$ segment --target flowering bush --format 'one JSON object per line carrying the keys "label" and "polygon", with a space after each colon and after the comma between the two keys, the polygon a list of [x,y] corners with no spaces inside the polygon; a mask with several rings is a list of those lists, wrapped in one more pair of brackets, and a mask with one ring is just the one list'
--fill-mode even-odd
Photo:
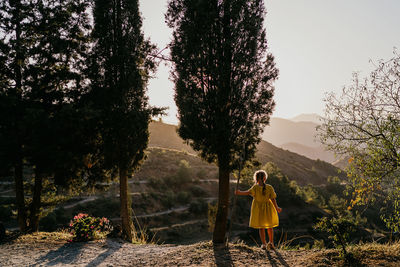
{"label": "flowering bush", "polygon": [[92,240],[96,238],[101,238],[105,236],[112,231],[112,227],[109,220],[105,217],[101,218],[89,216],[89,215],[84,213],[80,213],[74,217],[69,224],[70,229],[70,233],[74,236],[72,241],[85,241]]}

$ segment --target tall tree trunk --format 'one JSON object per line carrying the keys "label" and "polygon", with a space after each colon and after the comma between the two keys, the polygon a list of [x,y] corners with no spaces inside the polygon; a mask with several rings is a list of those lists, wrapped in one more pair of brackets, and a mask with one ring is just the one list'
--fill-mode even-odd
{"label": "tall tree trunk", "polygon": [[213,243],[225,243],[225,235],[227,227],[227,219],[229,208],[229,177],[230,173],[228,168],[223,166],[219,166],[219,188],[218,203],[218,207],[213,235]]}
{"label": "tall tree trunk", "polygon": [[21,232],[25,232],[27,228],[27,218],[25,204],[24,192],[23,183],[23,167],[22,158],[19,152],[18,154],[18,158],[16,163],[14,167],[15,190],[16,194],[16,202],[18,214],[17,216],[18,218],[18,224]]}
{"label": "tall tree trunk", "polygon": [[[27,219],[25,203],[24,195],[23,180],[23,168],[22,147],[19,143],[17,149],[17,156],[14,168],[15,189],[16,193],[16,202],[18,213],[18,222],[21,233],[27,231]],[[20,101],[22,93],[22,70],[21,66],[23,62],[24,57],[22,52],[21,35],[21,1],[15,1],[15,13],[13,14],[15,26],[15,31],[16,45],[15,49],[16,53],[14,61],[15,85],[16,90],[15,94]],[[17,107],[16,114],[20,114],[19,109],[19,101],[18,101]],[[17,137],[20,133],[19,132],[18,126],[16,126],[16,131]]]}
{"label": "tall tree trunk", "polygon": [[33,197],[32,202],[30,208],[30,218],[29,227],[31,231],[36,232],[39,230],[39,221],[40,215],[41,199],[42,187],[42,183],[43,177],[42,179],[42,174],[40,174],[39,170],[35,169],[35,181],[33,191]]}
{"label": "tall tree trunk", "polygon": [[122,232],[124,239],[125,239],[131,242],[135,239],[135,230],[132,221],[131,203],[130,198],[129,192],[127,172],[126,168],[121,168],[120,166],[119,170],[120,182],[120,202],[121,210],[120,215],[121,213],[122,227]]}

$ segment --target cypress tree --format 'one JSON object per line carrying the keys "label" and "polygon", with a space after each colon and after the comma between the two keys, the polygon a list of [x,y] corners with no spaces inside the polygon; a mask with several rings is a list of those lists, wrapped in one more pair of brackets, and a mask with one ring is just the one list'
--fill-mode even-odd
{"label": "cypress tree", "polygon": [[218,208],[213,237],[213,243],[224,243],[229,205],[229,182],[230,172],[235,169],[245,146],[244,161],[253,157],[263,129],[267,125],[274,106],[272,98],[274,90],[273,83],[278,78],[278,71],[275,65],[273,56],[267,52],[266,34],[263,25],[265,12],[263,0],[170,0],[166,19],[169,27],[173,29],[173,39],[171,43],[171,55],[174,66],[173,78],[175,85],[175,99],[178,109],[180,123],[178,131],[181,137],[189,142],[192,147],[208,162],[215,162],[219,168],[219,187]]}
{"label": "cypress tree", "polygon": [[153,59],[148,56],[156,49],[144,36],[141,30],[142,23],[137,0],[95,0],[94,5],[94,24],[93,39],[95,43],[90,63],[90,69],[91,91],[90,96],[94,109],[99,111],[97,130],[101,138],[100,151],[106,168],[115,171],[119,177],[122,227],[124,238],[132,242],[137,236],[132,221],[131,209],[128,182],[128,178],[139,165],[144,157],[144,151],[147,146],[149,135],[148,125],[152,115],[159,114],[161,110],[153,108],[148,105],[148,99],[145,93],[150,73],[155,70],[156,65]]}

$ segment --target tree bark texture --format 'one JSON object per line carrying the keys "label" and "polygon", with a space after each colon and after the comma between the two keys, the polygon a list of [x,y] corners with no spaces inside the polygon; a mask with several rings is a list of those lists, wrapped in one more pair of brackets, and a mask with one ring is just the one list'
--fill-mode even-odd
{"label": "tree bark texture", "polygon": [[127,240],[131,242],[135,239],[135,230],[132,221],[131,203],[130,198],[129,192],[127,172],[126,168],[121,168],[120,166],[119,170],[120,180],[120,201],[121,209],[120,213],[122,222],[122,231],[123,237]]}
{"label": "tree bark texture", "polygon": [[27,218],[25,204],[24,192],[23,183],[23,167],[22,158],[19,157],[14,167],[15,190],[16,194],[16,202],[18,214],[17,216],[18,220],[18,224],[21,232],[25,232],[27,229]]}
{"label": "tree bark texture", "polygon": [[35,179],[33,191],[33,195],[32,202],[30,208],[30,216],[29,225],[30,231],[36,232],[40,229],[39,228],[40,210],[41,204],[42,182],[43,178],[39,171],[35,169]]}
{"label": "tree bark texture", "polygon": [[213,235],[213,243],[217,244],[218,243],[225,243],[225,235],[227,227],[227,220],[229,208],[229,177],[230,173],[228,168],[219,166],[219,188],[218,203],[218,207]]}

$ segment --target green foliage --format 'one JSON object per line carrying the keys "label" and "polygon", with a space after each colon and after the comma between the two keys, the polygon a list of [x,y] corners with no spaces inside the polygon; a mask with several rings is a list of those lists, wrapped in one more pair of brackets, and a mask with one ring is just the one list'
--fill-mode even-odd
{"label": "green foliage", "polygon": [[104,217],[102,218],[96,218],[88,215],[88,214],[81,213],[73,217],[70,223],[71,234],[73,235],[73,241],[79,242],[82,241],[86,241],[101,237],[106,235],[112,231],[112,227],[108,219]]}
{"label": "green foliage", "polygon": [[148,99],[145,94],[150,74],[156,69],[156,62],[149,55],[155,51],[155,46],[145,39],[141,29],[142,21],[138,8],[138,1],[126,1],[122,0],[115,3],[104,0],[95,0],[93,9],[94,21],[94,27],[92,35],[95,44],[89,62],[89,76],[91,83],[90,91],[87,101],[91,103],[98,117],[94,118],[100,139],[101,156],[104,160],[105,167],[110,169],[123,167],[129,173],[139,166],[144,157],[144,150],[147,146],[149,134],[148,125],[151,120],[151,116],[160,114],[162,110],[148,106]]}
{"label": "green foliage", "polygon": [[325,248],[325,245],[324,240],[320,239],[322,240],[314,240],[313,246],[312,247],[313,249],[317,249],[320,250]]}
{"label": "green foliage", "polygon": [[185,160],[181,160],[179,163],[179,168],[176,174],[176,182],[179,184],[185,184],[191,181],[192,179],[192,171],[189,162]]}
{"label": "green foliage", "polygon": [[161,199],[161,203],[162,203],[164,207],[168,208],[172,208],[175,205],[177,198],[176,194],[171,190],[167,190],[164,195],[163,195]]}
{"label": "green foliage", "polygon": [[163,178],[163,181],[167,187],[177,189],[181,188],[185,185],[192,181],[193,172],[188,161],[184,160],[180,160],[178,164],[178,168],[177,172],[173,175],[168,176]]}
{"label": "green foliage", "polygon": [[191,198],[191,194],[189,192],[183,191],[179,191],[177,195],[177,199],[178,203],[183,204],[188,203]]}
{"label": "green foliage", "polygon": [[207,191],[202,188],[201,186],[195,185],[191,185],[189,188],[189,190],[193,196],[198,197],[204,197],[208,195]]}
{"label": "green foliage", "polygon": [[389,190],[389,192],[384,202],[385,206],[381,208],[381,219],[385,222],[386,226],[394,232],[399,232],[400,228],[400,187],[397,186]]}
{"label": "green foliage", "polygon": [[123,233],[127,240],[131,241],[135,238],[131,214],[130,196],[128,192],[127,179],[141,164],[145,156],[144,151],[148,145],[149,133],[149,125],[152,116],[161,115],[163,109],[156,108],[149,106],[146,90],[151,73],[155,71],[157,63],[151,55],[156,53],[156,47],[146,40],[142,31],[142,19],[139,10],[138,1],[119,0],[115,2],[106,0],[95,0],[93,7],[94,28],[92,34],[94,44],[88,64],[88,71],[90,83],[89,92],[86,99],[87,105],[91,107],[96,115],[91,121],[95,129],[94,133],[97,138],[97,164],[108,170],[118,172],[120,180],[121,216]]}
{"label": "green foliage", "polygon": [[396,199],[392,197],[397,194],[400,187],[399,173],[400,167],[399,149],[400,145],[400,113],[398,85],[400,84],[400,56],[395,50],[393,59],[379,62],[367,78],[361,78],[358,74],[354,74],[353,84],[343,88],[342,94],[338,96],[331,92],[325,100],[326,110],[323,123],[319,130],[320,139],[329,149],[340,155],[347,157],[349,165],[346,171],[354,189],[351,207],[369,205],[383,196],[386,200],[387,208],[382,209],[382,217],[392,231],[398,228],[400,221],[400,209]]}
{"label": "green foliage", "polygon": [[120,203],[119,199],[114,197],[112,198],[107,198],[103,197],[96,200],[88,202],[83,205],[78,205],[73,208],[72,211],[75,214],[84,212],[85,213],[89,213],[97,217],[118,217],[120,214]]}
{"label": "green foliage", "polygon": [[336,246],[342,246],[344,254],[347,254],[346,250],[346,246],[347,246],[350,239],[351,234],[357,230],[357,224],[352,218],[346,217],[332,217],[334,218],[323,217],[315,224],[314,229],[321,231],[326,232],[333,241]]}
{"label": "green foliage", "polygon": [[[179,133],[182,138],[190,141],[190,145],[196,150],[201,152],[201,156],[211,162],[218,160],[219,164],[228,164],[234,167],[245,143],[247,151],[245,160],[253,158],[255,150],[255,144],[260,141],[260,133],[269,120],[274,104],[272,100],[273,92],[273,81],[277,78],[278,72],[275,66],[273,55],[267,53],[267,43],[263,27],[264,11],[263,0],[251,1],[247,0],[235,1],[204,1],[190,2],[179,0],[174,0],[169,2],[166,18],[168,24],[174,31],[171,46],[171,54],[175,69],[173,79],[176,86],[176,95],[175,99],[178,107],[180,123]],[[225,162],[221,162],[223,157]]]}

